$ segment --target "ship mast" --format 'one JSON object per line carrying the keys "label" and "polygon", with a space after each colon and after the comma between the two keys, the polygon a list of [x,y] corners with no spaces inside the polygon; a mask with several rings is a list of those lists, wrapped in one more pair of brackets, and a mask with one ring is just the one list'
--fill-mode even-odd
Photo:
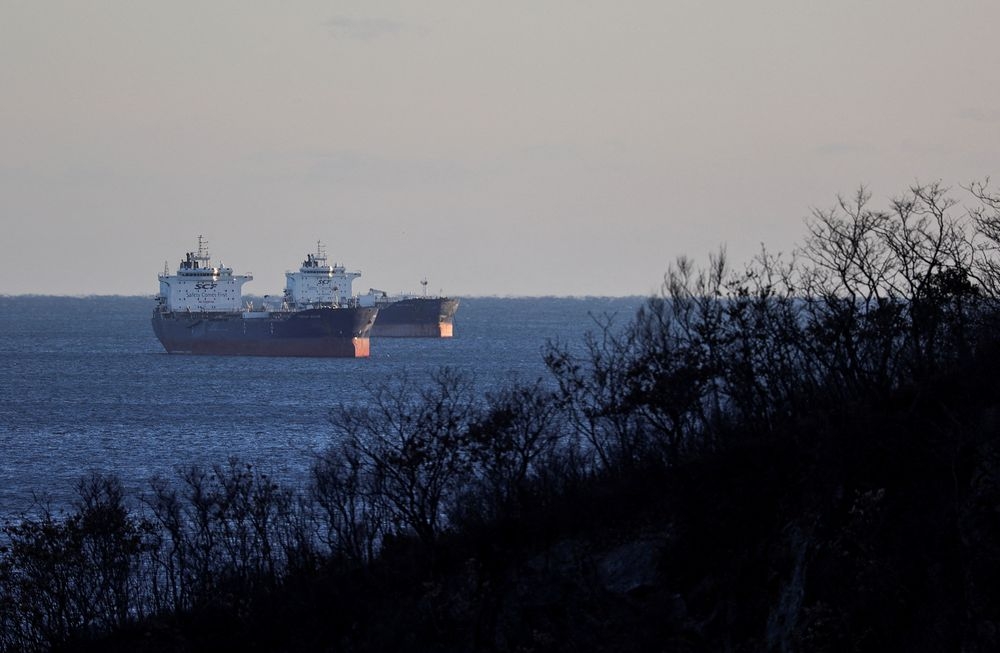
{"label": "ship mast", "polygon": [[198,235],[198,249],[196,257],[195,255],[195,260],[201,263],[200,267],[204,268],[208,268],[212,267],[211,264],[207,240],[202,235]]}
{"label": "ship mast", "polygon": [[423,288],[422,287],[423,296],[426,297],[427,293],[427,288],[428,282],[425,276],[420,282]]}

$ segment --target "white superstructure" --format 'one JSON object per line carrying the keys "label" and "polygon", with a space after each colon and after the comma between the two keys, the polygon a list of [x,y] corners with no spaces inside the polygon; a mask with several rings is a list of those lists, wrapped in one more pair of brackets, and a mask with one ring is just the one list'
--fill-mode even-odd
{"label": "white superstructure", "polygon": [[197,252],[188,252],[180,263],[176,275],[169,275],[167,270],[159,276],[160,294],[157,299],[162,310],[173,312],[240,312],[242,308],[242,285],[253,279],[252,275],[234,275],[232,269],[224,266],[221,262],[215,267],[211,262],[206,241],[199,235]]}
{"label": "white superstructure", "polygon": [[348,302],[352,297],[352,281],[361,276],[360,272],[347,272],[345,267],[337,264],[329,265],[322,244],[317,240],[317,251],[313,254],[308,254],[298,272],[286,272],[285,302],[292,308],[305,308],[311,306],[340,306]]}

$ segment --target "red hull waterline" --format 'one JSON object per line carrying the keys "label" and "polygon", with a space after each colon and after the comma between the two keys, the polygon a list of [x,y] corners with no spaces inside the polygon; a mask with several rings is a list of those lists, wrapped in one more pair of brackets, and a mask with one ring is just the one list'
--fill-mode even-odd
{"label": "red hull waterline", "polygon": [[269,356],[274,357],[340,357],[355,358],[368,357],[370,353],[369,337],[349,338],[269,340],[254,342],[224,341],[181,342],[165,341],[163,345],[167,352],[173,354]]}
{"label": "red hull waterline", "polygon": [[379,324],[376,320],[376,326],[373,330],[374,337],[390,337],[409,338],[418,337],[441,338],[453,338],[453,327],[452,323],[410,324]]}

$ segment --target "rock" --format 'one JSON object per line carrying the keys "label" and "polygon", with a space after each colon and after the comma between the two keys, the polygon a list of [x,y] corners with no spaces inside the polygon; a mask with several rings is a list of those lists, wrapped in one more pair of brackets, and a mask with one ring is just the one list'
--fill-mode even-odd
{"label": "rock", "polygon": [[620,594],[629,594],[641,589],[654,586],[658,577],[658,565],[665,541],[661,539],[647,539],[628,543],[614,549],[603,556],[597,566],[598,577],[603,587],[610,592]]}

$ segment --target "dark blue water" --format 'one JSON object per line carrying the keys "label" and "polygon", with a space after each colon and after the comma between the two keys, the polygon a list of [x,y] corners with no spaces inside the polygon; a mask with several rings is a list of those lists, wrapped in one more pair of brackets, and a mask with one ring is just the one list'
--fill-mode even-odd
{"label": "dark blue water", "polygon": [[585,331],[594,328],[593,316],[616,312],[622,322],[638,308],[641,298],[533,299],[472,298],[461,301],[453,339],[373,339],[369,359],[305,359],[166,355],[150,329],[152,299],[137,297],[0,297],[0,521],[33,509],[33,495],[47,496],[57,508],[72,499],[74,483],[89,472],[114,472],[134,495],[155,475],[173,475],[176,468],[187,465],[224,463],[231,456],[257,463],[287,484],[303,484],[312,455],[331,441],[326,415],[338,405],[365,402],[371,387],[403,374],[418,383],[442,365],[468,371],[482,391],[493,389],[512,379],[532,380],[546,375],[541,352],[549,339],[579,344]]}

